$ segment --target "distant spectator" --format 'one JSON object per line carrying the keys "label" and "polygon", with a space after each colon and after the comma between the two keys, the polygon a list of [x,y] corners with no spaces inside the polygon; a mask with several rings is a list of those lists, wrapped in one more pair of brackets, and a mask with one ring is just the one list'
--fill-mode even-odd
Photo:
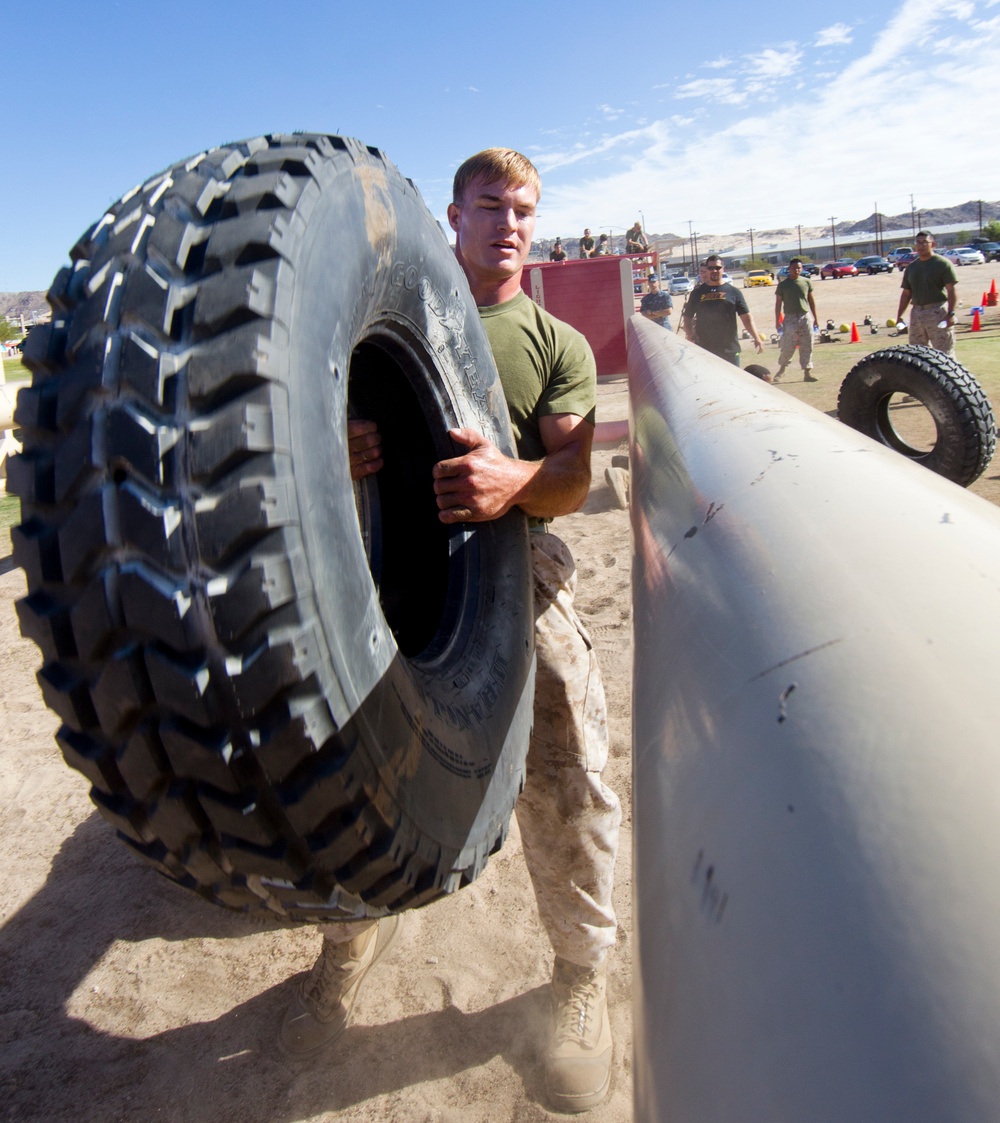
{"label": "distant spectator", "polygon": [[752,337],[756,351],[762,353],[763,345],[742,293],[732,285],[722,281],[724,266],[721,258],[711,254],[704,263],[708,278],[707,282],[699,283],[688,296],[682,315],[682,323],[687,338],[736,366],[740,366],[740,346],[737,326],[737,316]]}
{"label": "distant spectator", "polygon": [[550,261],[557,262],[566,261],[567,255],[562,246],[560,238],[557,237],[551,250],[549,256]]}
{"label": "distant spectator", "polygon": [[594,256],[596,245],[595,239],[591,236],[589,228],[585,228],[583,237],[580,239],[579,248],[579,257],[582,259],[588,259]]}
{"label": "distant spectator", "polygon": [[806,382],[817,381],[812,372],[813,327],[819,328],[812,285],[810,281],[801,276],[803,263],[800,258],[794,256],[789,263],[788,276],[777,285],[775,300],[775,329],[782,332],[779,356],[779,366],[773,380],[778,383],[792,359],[797,345],[799,350],[799,360]]}
{"label": "distant spectator", "polygon": [[608,235],[602,233],[599,237],[597,246],[593,257],[606,256],[610,254]]}
{"label": "distant spectator", "polygon": [[897,312],[897,320],[901,319],[912,299],[913,304],[908,326],[908,343],[929,346],[951,356],[955,357],[955,340],[954,335],[957,275],[954,267],[948,259],[934,253],[934,235],[922,229],[916,236],[915,245],[917,258],[906,267],[901,284],[902,291]]}
{"label": "distant spectator", "polygon": [[626,233],[626,254],[635,254],[648,252],[649,246],[648,241],[638,220],[633,225]]}
{"label": "distant spectator", "polygon": [[668,293],[661,290],[659,275],[655,272],[650,272],[648,278],[648,293],[644,295],[640,303],[640,314],[668,330],[672,330],[669,317],[673,307],[672,299]]}

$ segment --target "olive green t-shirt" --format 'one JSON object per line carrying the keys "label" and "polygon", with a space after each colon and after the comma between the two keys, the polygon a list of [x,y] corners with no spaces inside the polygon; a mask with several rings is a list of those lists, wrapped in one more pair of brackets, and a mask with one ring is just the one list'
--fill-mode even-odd
{"label": "olive green t-shirt", "polygon": [[808,297],[812,290],[811,282],[800,276],[796,278],[786,277],[776,286],[776,294],[781,297],[784,316],[801,315],[811,312],[808,301]]}
{"label": "olive green t-shirt", "polygon": [[580,416],[593,424],[596,411],[596,365],[590,346],[582,334],[545,311],[521,292],[508,302],[478,308],[493,353],[510,416],[519,457],[523,460],[540,460],[547,454],[539,432],[539,419],[544,416],[567,413]]}
{"label": "olive green t-shirt", "polygon": [[910,263],[904,271],[901,287],[910,290],[912,302],[916,305],[945,303],[947,296],[945,285],[957,283],[958,278],[954,267],[950,261],[937,254],[933,254],[926,262],[917,259]]}

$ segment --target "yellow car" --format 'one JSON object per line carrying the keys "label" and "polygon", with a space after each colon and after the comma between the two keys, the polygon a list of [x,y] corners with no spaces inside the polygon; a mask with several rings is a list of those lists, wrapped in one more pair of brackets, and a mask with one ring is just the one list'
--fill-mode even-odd
{"label": "yellow car", "polygon": [[746,288],[760,286],[770,286],[774,284],[774,278],[769,272],[760,270],[746,272],[743,281],[743,287]]}

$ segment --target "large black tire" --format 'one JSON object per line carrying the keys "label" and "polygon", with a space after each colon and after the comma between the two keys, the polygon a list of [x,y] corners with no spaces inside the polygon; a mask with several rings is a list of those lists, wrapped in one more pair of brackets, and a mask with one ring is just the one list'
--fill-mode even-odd
{"label": "large black tire", "polygon": [[[958,361],[929,347],[907,344],[872,352],[852,368],[841,385],[838,400],[838,417],[842,422],[962,486],[968,486],[982,474],[992,458],[996,442],[996,426],[991,405],[976,379]],[[937,429],[937,440],[929,451],[912,448],[897,432],[892,423],[889,407],[893,394],[910,395],[920,401],[931,414]]]}
{"label": "large black tire", "polygon": [[[487,524],[447,527],[438,521],[430,467],[456,451],[447,429],[472,426],[513,455],[513,437],[488,343],[455,256],[416,190],[378,151],[341,137],[293,134],[234,143],[175,165],[126,196],[81,239],[49,293],[54,322],[31,333],[26,361],[35,375],[17,406],[26,449],[9,473],[24,512],[14,551],[30,592],[18,605],[22,630],[41,646],[41,691],[63,722],[57,738],[67,760],[91,781],[93,801],[131,847],[163,874],[218,903],[307,921],[378,914],[422,905],[473,880],[502,841],[521,785],[531,719],[533,624],[528,529],[520,513]],[[385,466],[374,481],[352,486],[346,449],[347,416],[374,418],[383,436]]]}

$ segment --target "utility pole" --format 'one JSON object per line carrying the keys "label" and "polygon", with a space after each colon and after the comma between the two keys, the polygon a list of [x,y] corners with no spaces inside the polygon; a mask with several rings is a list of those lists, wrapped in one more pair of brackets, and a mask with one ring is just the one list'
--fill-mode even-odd
{"label": "utility pole", "polygon": [[797,225],[798,237],[798,250],[800,257],[802,253],[802,245],[801,224]]}
{"label": "utility pole", "polygon": [[982,208],[983,204],[981,199],[978,202],[979,226],[979,234],[982,235],[983,229]]}
{"label": "utility pole", "polygon": [[755,256],[754,249],[754,242],[753,237],[754,233],[754,229],[750,228],[748,232],[750,239],[751,256],[751,260],[753,260]]}
{"label": "utility pole", "polygon": [[914,197],[911,193],[911,226],[913,239],[914,237],[915,239],[917,230],[916,216],[914,206]]}
{"label": "utility pole", "polygon": [[688,220],[689,230],[689,248],[691,253],[692,267],[694,266],[696,259],[696,255],[694,238],[692,220]]}
{"label": "utility pole", "polygon": [[696,231],[693,234],[694,261],[697,266],[698,260],[698,242],[697,240],[698,236]]}
{"label": "utility pole", "polygon": [[835,228],[835,223],[836,219],[835,216],[831,216],[832,250],[833,261],[837,259]]}

